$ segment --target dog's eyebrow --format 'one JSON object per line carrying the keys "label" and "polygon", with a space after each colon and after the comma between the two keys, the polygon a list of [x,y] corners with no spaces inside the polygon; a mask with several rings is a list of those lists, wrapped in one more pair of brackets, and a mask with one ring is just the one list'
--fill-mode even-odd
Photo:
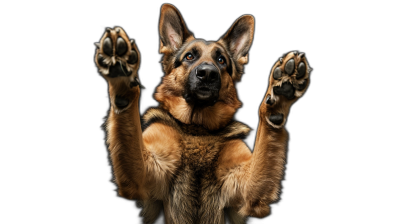
{"label": "dog's eyebrow", "polygon": [[190,46],[198,42],[205,42],[204,40],[200,39],[195,39],[197,40],[192,40],[192,41],[184,45],[180,48],[176,54],[176,55],[175,59],[180,61],[183,53],[187,51],[187,48],[188,50]]}
{"label": "dog's eyebrow", "polygon": [[213,49],[215,49],[212,55],[212,56],[218,63],[218,58],[220,55],[224,56],[227,64],[227,71],[230,76],[232,76],[232,64],[230,60],[230,55],[226,53],[225,52],[221,47],[217,46]]}
{"label": "dog's eyebrow", "polygon": [[225,57],[227,61],[227,64],[230,64],[230,61],[228,60],[230,56],[224,52],[221,48],[217,47],[216,47],[214,51],[213,49],[212,57],[216,59],[219,59],[217,58],[221,55]]}
{"label": "dog's eyebrow", "polygon": [[193,45],[197,42],[204,42],[204,40],[194,40],[186,45],[186,44],[176,53],[174,65],[175,68],[179,67],[182,64],[183,56],[181,55],[185,54],[190,51],[193,53],[196,58],[200,55],[202,51],[200,47],[199,49],[198,46],[191,46]]}
{"label": "dog's eyebrow", "polygon": [[231,58],[232,56],[230,52],[226,49],[225,48],[224,46],[217,42],[216,41],[214,48],[215,48],[221,52],[225,53],[223,54],[227,56],[227,58]]}

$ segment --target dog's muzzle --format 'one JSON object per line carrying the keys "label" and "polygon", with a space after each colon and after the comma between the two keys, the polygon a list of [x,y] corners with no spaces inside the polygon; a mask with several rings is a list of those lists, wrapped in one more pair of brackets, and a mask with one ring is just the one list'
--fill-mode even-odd
{"label": "dog's muzzle", "polygon": [[186,102],[194,104],[204,106],[211,106],[215,104],[218,99],[220,87],[221,87],[221,77],[220,72],[215,65],[207,63],[202,63],[193,69],[190,74],[187,83],[186,88],[186,92],[184,95]]}

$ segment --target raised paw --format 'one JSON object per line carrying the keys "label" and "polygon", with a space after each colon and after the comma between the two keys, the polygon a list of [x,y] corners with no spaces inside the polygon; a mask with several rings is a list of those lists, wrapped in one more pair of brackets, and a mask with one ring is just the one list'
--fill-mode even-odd
{"label": "raised paw", "polygon": [[97,47],[95,55],[95,62],[101,75],[106,78],[126,77],[129,82],[130,87],[140,85],[137,72],[139,68],[140,60],[140,55],[134,40],[129,38],[125,31],[120,27],[116,27],[112,28],[107,28],[102,37],[99,43],[94,43]]}
{"label": "raised paw", "polygon": [[299,53],[295,51],[287,54],[280,58],[279,59],[272,68],[269,80],[269,87],[265,96],[261,111],[264,114],[267,121],[270,125],[276,128],[282,127],[285,123],[291,105],[300,97],[304,94],[309,84],[309,78],[311,70],[312,70],[307,61],[304,53]]}

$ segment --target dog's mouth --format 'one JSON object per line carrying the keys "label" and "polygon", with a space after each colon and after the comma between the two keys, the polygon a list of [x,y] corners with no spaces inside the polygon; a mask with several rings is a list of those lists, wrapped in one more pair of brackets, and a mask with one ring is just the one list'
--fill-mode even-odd
{"label": "dog's mouth", "polygon": [[198,89],[197,88],[197,92],[196,90],[195,92],[197,99],[202,100],[207,100],[211,98],[212,98],[213,93],[212,92],[210,89],[211,88],[206,87],[202,87]]}
{"label": "dog's mouth", "polygon": [[197,87],[192,89],[185,94],[184,95],[185,100],[189,103],[198,106],[210,106],[214,105],[217,101],[219,96],[219,91],[218,89],[205,86],[200,86],[202,87]]}

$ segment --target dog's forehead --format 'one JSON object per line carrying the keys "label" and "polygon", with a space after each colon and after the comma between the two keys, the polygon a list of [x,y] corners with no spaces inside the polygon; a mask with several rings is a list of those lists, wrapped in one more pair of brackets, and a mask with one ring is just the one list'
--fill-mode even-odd
{"label": "dog's forehead", "polygon": [[189,50],[195,48],[198,50],[201,50],[203,53],[210,52],[217,50],[221,51],[225,51],[224,47],[219,43],[215,41],[208,41],[201,39],[195,39],[188,43],[184,49],[184,51]]}

